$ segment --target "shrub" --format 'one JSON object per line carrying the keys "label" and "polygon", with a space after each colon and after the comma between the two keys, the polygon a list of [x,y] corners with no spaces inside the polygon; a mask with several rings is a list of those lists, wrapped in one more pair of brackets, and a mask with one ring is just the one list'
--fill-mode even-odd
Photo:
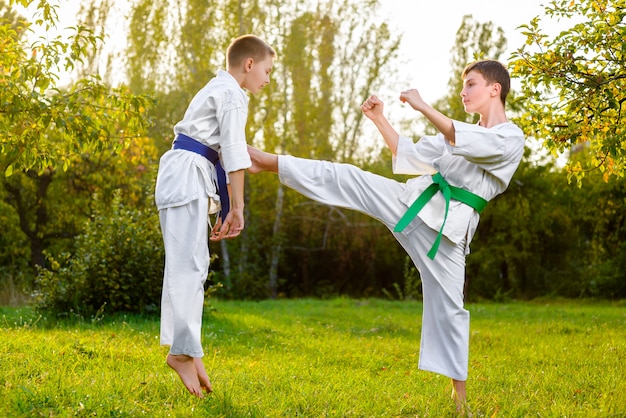
{"label": "shrub", "polygon": [[34,294],[34,304],[38,310],[61,315],[92,316],[103,311],[112,312],[150,313],[158,310],[162,285],[164,253],[157,210],[142,211],[127,207],[117,194],[108,208],[98,208],[90,220],[85,223],[83,233],[76,238],[74,254],[63,253],[56,260],[49,256],[48,268],[40,269],[36,282],[36,290]]}

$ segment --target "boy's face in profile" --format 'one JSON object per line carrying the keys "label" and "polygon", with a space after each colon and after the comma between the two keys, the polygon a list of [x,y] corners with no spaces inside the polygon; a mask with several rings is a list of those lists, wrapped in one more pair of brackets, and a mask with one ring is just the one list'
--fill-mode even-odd
{"label": "boy's face in profile", "polygon": [[464,80],[463,88],[460,94],[461,95],[465,110],[468,113],[477,113],[482,114],[481,110],[486,108],[487,105],[494,96],[499,99],[498,83],[489,83],[480,72],[473,70],[468,72]]}
{"label": "boy's face in profile", "polygon": [[274,59],[271,55],[267,55],[266,58],[261,61],[255,61],[250,58],[252,61],[245,79],[242,85],[242,87],[254,94],[258,93],[262,88],[270,82],[270,76],[273,66]]}

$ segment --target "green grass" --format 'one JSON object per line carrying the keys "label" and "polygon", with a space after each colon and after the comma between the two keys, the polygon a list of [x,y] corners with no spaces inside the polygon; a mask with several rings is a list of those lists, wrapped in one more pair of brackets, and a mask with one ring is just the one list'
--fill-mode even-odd
{"label": "green grass", "polygon": [[[158,345],[158,319],[120,316],[99,318],[91,321],[51,323],[26,309],[0,308],[0,416],[87,416],[336,417],[436,417],[454,416],[449,379],[417,369],[421,312],[421,303],[338,299],[329,301],[295,300],[252,302],[232,302],[212,300],[204,322],[205,364],[214,386],[214,393],[202,400],[187,395],[176,374],[165,365],[166,349]],[[568,302],[471,304],[472,324],[468,394],[474,416],[497,417],[626,417],[626,304]]]}

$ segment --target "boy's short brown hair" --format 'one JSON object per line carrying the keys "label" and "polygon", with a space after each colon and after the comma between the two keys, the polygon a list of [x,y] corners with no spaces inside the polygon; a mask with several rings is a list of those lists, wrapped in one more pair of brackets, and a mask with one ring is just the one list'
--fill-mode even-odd
{"label": "boy's short brown hair", "polygon": [[248,58],[252,58],[256,61],[263,61],[267,56],[276,57],[276,51],[264,41],[258,37],[253,35],[244,35],[235,39],[228,48],[226,53],[227,67],[236,66]]}
{"label": "boy's short brown hair", "polygon": [[464,79],[470,71],[476,71],[482,75],[489,84],[498,83],[501,87],[500,98],[502,103],[505,104],[505,101],[510,89],[510,76],[508,71],[503,64],[495,60],[481,60],[468,64],[462,72],[462,79]]}

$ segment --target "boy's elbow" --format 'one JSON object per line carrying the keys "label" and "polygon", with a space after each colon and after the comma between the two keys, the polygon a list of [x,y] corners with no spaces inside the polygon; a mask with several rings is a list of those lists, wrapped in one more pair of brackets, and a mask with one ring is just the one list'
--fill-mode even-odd
{"label": "boy's elbow", "polygon": [[447,132],[445,132],[444,136],[447,141],[451,146],[455,146],[456,141],[455,138],[455,134],[456,130],[455,129],[454,123],[450,118],[449,124],[449,128],[448,126]]}

